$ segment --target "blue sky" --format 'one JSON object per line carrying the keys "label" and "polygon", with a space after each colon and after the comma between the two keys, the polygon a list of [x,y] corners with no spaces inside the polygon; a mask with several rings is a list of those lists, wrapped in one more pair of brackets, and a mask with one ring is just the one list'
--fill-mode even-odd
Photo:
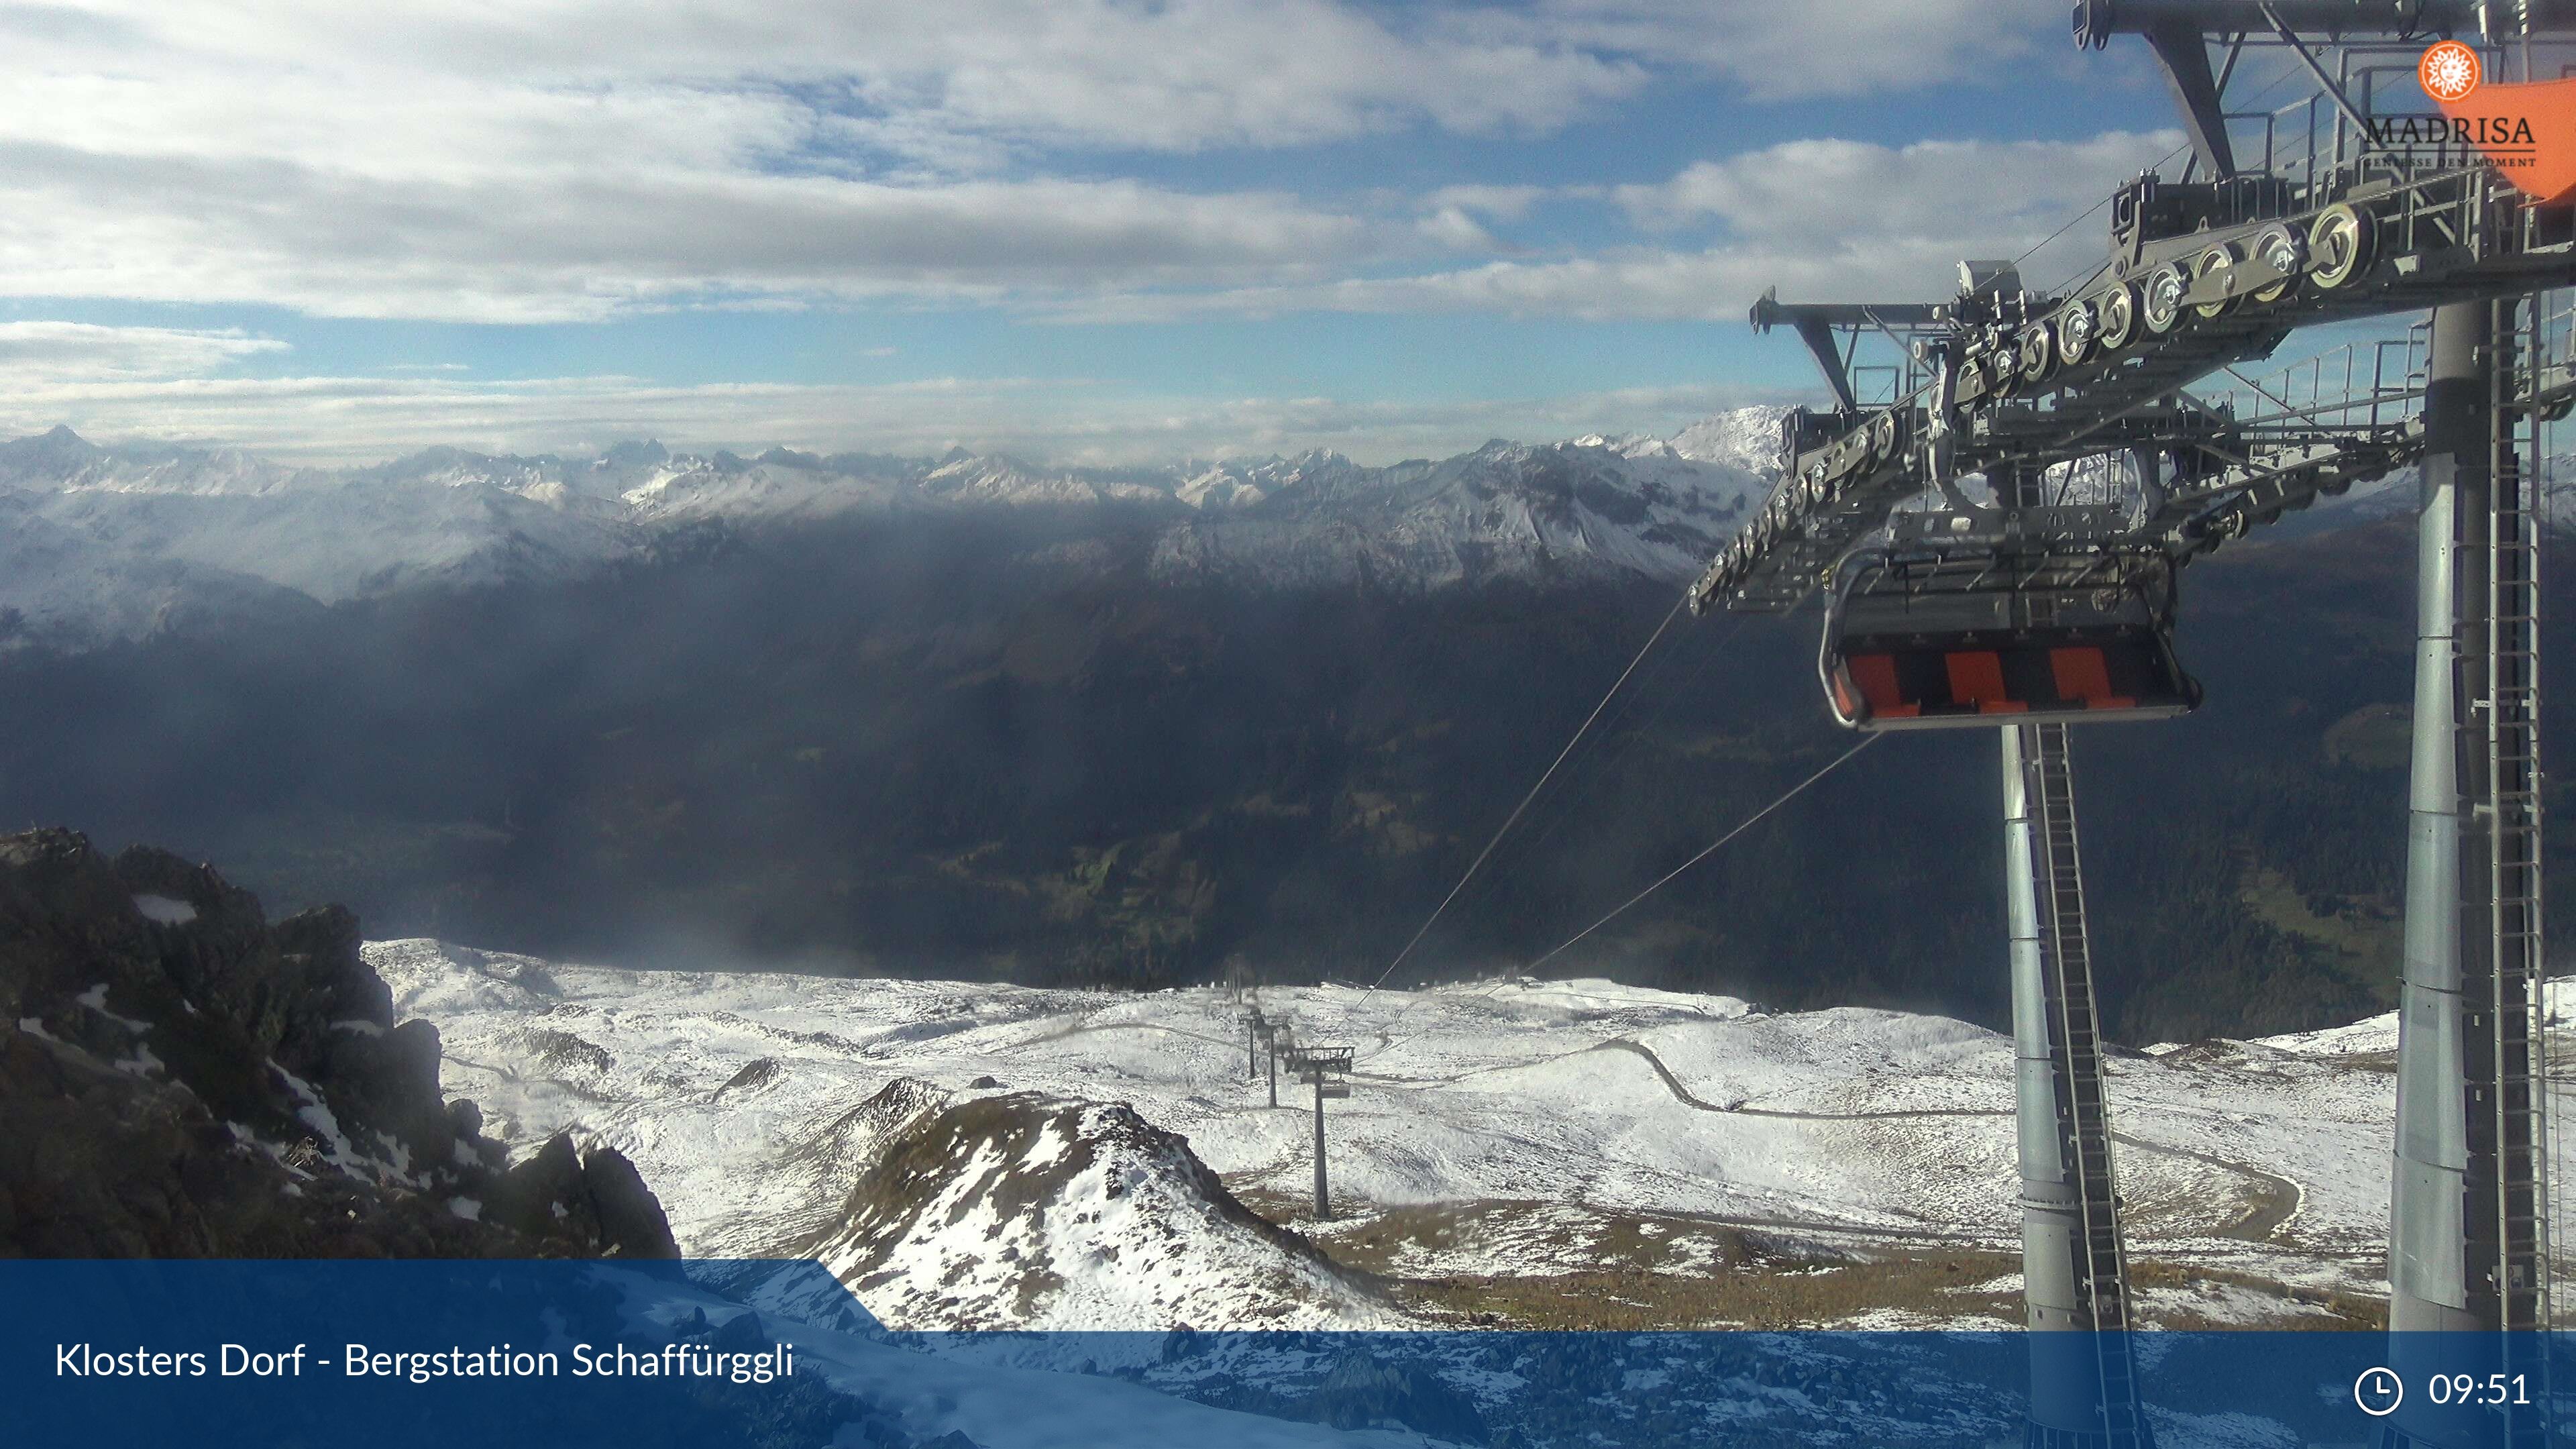
{"label": "blue sky", "polygon": [[[209,440],[318,461],[368,461],[427,444],[569,452],[646,434],[680,445],[935,452],[955,443],[1081,463],[1332,446],[1368,461],[1450,452],[1490,437],[1669,430],[1720,405],[1807,397],[1813,380],[1794,342],[1752,338],[1740,319],[1763,285],[1818,299],[1936,292],[1962,255],[2016,255],[2179,143],[2142,46],[2082,55],[2067,40],[2064,0],[1825,0],[1811,4],[1539,0],[1469,5],[1077,0],[754,6],[735,0],[535,0],[431,6],[103,2],[0,10],[0,433],[67,423],[93,436]],[[2032,259],[2036,283],[2099,258],[2098,216]]]}

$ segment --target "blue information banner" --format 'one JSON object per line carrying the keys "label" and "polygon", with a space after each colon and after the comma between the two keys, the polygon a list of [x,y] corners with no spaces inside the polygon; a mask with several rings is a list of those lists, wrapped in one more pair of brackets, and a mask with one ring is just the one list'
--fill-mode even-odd
{"label": "blue information banner", "polygon": [[1076,1446],[1484,1446],[1507,1449],[1756,1445],[1983,1446],[2024,1442],[2034,1362],[2060,1382],[2130,1362],[2158,1445],[2258,1449],[2375,1444],[2391,1426],[2433,1445],[2505,1445],[2515,1425],[2541,1425],[2551,1384],[2574,1387],[2563,1339],[2366,1333],[2146,1333],[2122,1343],[1992,1332],[889,1333],[812,1263],[32,1261],[0,1262],[0,1446],[406,1449],[410,1446],[859,1446],[868,1449],[1072,1449]]}

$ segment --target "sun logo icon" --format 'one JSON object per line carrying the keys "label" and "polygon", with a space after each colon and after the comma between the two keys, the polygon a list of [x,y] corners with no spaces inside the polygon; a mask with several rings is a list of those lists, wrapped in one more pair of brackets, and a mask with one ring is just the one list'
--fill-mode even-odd
{"label": "sun logo icon", "polygon": [[2475,50],[2457,41],[2445,40],[2430,46],[2419,61],[2419,79],[2425,91],[2439,102],[2459,102],[2475,90],[2482,80],[2482,64]]}

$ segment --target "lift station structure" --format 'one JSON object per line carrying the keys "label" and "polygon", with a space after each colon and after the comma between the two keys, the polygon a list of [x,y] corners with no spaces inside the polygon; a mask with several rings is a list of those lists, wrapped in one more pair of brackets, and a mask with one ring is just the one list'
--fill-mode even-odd
{"label": "lift station structure", "polygon": [[[2151,1444],[2127,1333],[2132,1321],[2088,939],[2068,727],[2176,716],[2202,699],[2173,647],[2180,575],[2189,563],[2287,512],[2412,464],[2421,470],[2419,606],[2389,1271],[2395,1363],[2419,1330],[2495,1331],[2500,1368],[2541,1382],[2550,1314],[2538,739],[2541,426],[2576,402],[2568,314],[2546,295],[2576,281],[2576,170],[2555,174],[2548,147],[2576,168],[2576,134],[2534,138],[2529,124],[2576,126],[2575,82],[2535,74],[2534,47],[2576,38],[2576,0],[2084,0],[2073,12],[2079,48],[2142,37],[2181,111],[2190,151],[2178,178],[2143,173],[2109,198],[2110,255],[2073,285],[2033,291],[2011,263],[1963,262],[1957,295],[1931,302],[1792,305],[1768,293],[1751,311],[1756,330],[1791,329],[1815,356],[1835,403],[1784,420],[1781,481],[1690,592],[1691,608],[1781,613],[1823,596],[1818,679],[1835,718],[1858,731],[2000,728],[2033,1449],[2123,1449]],[[2243,373],[2301,328],[2430,311],[2405,336],[2352,344],[2262,380]],[[2486,1427],[2400,1408],[2382,1445],[2542,1444],[2547,1430],[2535,1408]],[[2292,103],[2257,111],[2249,58],[2300,83]]]}

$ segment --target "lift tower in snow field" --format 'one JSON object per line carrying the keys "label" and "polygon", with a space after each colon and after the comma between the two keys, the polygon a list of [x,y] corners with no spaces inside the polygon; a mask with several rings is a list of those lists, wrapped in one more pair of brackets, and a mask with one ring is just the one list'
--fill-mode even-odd
{"label": "lift tower in snow field", "polygon": [[[2067,726],[2175,716],[2201,700],[2172,646],[2182,568],[2315,498],[2422,464],[2419,634],[2391,1262],[2393,1329],[2529,1330],[2549,1324],[2540,1004],[2537,424],[2576,402],[2576,327],[2543,294],[2576,281],[2576,137],[2533,148],[2517,115],[2576,117],[2576,81],[2535,79],[2535,46],[2576,40],[2570,0],[2088,0],[2073,12],[2079,46],[2143,36],[2182,111],[2189,153],[2176,175],[2151,169],[2113,192],[2104,262],[2061,287],[2029,288],[2013,262],[1963,262],[1958,293],[1940,302],[1754,306],[1755,329],[1791,328],[1816,358],[1835,405],[1784,420],[1781,482],[1692,590],[1693,608],[1780,612],[1824,594],[1818,677],[1837,719],[1858,731],[2001,727],[2031,1395],[2033,1449],[2119,1449],[2151,1443],[2124,1329],[2132,1327],[2080,867]],[[2318,355],[2264,379],[2243,373],[2304,326],[2429,313],[2430,325]],[[2401,1412],[2387,1424],[2388,1446],[2471,1444],[2456,1428]],[[2540,1334],[2506,1334],[2504,1370],[2537,1372]],[[2503,1420],[2507,1443],[2538,1445],[2546,1425],[2526,1411]],[[2273,110],[2246,109],[2285,77],[2301,95]],[[2269,63],[2264,88],[2244,84],[2248,58]]]}
{"label": "lift tower in snow field", "polygon": [[1277,1092],[1279,1056],[1294,1039],[1289,1021],[1267,1019],[1256,1008],[1250,1016],[1250,1029],[1259,1042],[1259,1054],[1267,1066],[1268,1090],[1268,1106],[1275,1108],[1279,1105]]}
{"label": "lift tower in snow field", "polygon": [[1347,1046],[1290,1046],[1282,1049],[1289,1069],[1314,1087],[1314,1214],[1317,1221],[1328,1221],[1332,1217],[1326,1167],[1324,1102],[1328,1098],[1347,1098],[1351,1091],[1345,1080],[1354,1066],[1355,1048]]}

